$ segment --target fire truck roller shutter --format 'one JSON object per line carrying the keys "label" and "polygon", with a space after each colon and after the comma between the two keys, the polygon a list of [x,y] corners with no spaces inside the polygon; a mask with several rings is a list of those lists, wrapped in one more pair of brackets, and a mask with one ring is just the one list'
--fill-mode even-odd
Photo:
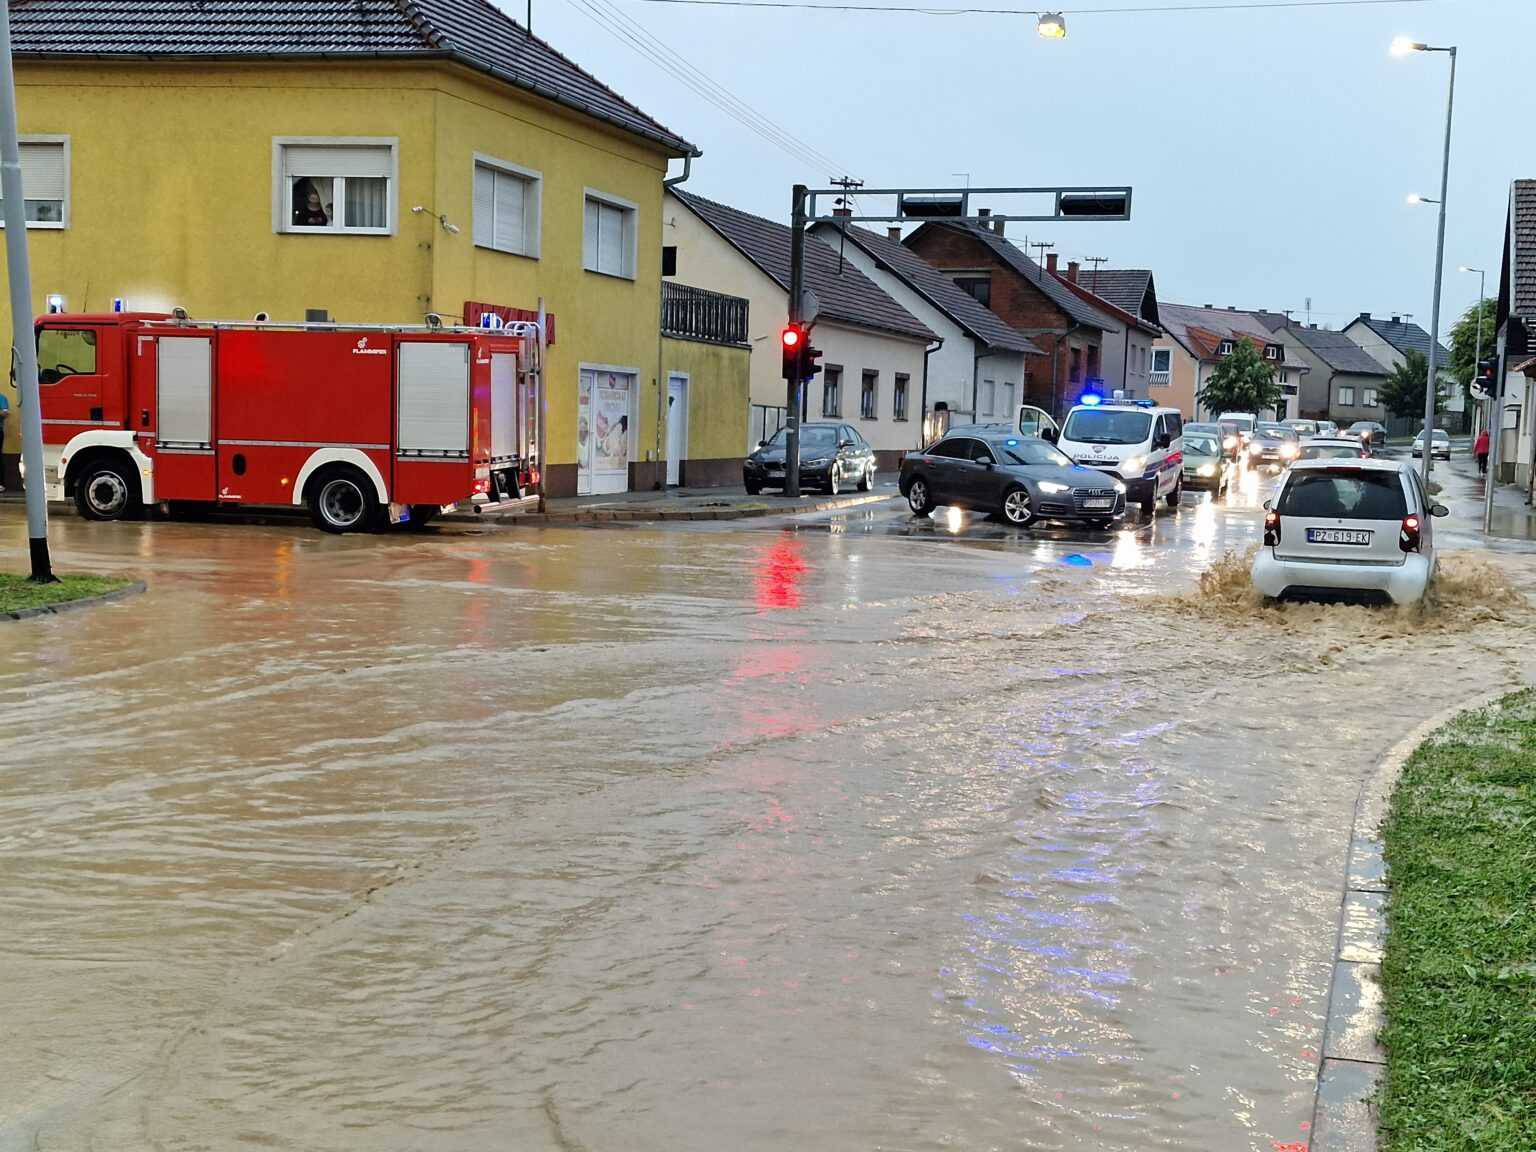
{"label": "fire truck roller shutter", "polygon": [[302,505],[306,499],[306,489],[311,478],[321,469],[334,464],[345,464],[354,466],[373,482],[376,498],[380,504],[387,504],[389,500],[388,490],[383,477],[374,463],[361,449],[341,447],[327,447],[318,449],[311,453],[300,470],[293,491],[293,505]]}
{"label": "fire truck roller shutter", "polygon": [[513,460],[518,454],[517,371],[517,358],[509,353],[492,353],[491,359],[491,456],[493,465]]}
{"label": "fire truck roller shutter", "polygon": [[469,342],[401,341],[398,358],[398,450],[400,454],[467,460],[469,441]]}

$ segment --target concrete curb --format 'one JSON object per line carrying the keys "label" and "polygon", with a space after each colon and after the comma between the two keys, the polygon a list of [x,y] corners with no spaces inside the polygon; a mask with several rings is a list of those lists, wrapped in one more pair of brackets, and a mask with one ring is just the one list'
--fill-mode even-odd
{"label": "concrete curb", "polygon": [[0,612],[0,620],[11,620],[16,621],[48,615],[53,615],[123,599],[147,591],[147,585],[140,580],[118,589],[93,596],[9,612]]}
{"label": "concrete curb", "polygon": [[1431,734],[1466,711],[1483,708],[1517,689],[1517,685],[1484,692],[1423,722],[1393,746],[1362,784],[1356,801],[1336,935],[1335,953],[1308,1145],[1309,1152],[1377,1152],[1377,1110],[1375,1098],[1386,1058],[1377,1038],[1385,1022],[1379,972],[1386,935],[1387,880],[1379,830],[1387,812],[1393,790],[1409,757]]}
{"label": "concrete curb", "polygon": [[471,513],[455,513],[440,517],[438,522],[497,524],[559,524],[616,522],[723,521],[781,515],[797,515],[850,508],[896,499],[896,493],[872,494],[830,498],[811,504],[799,504],[789,507],[777,507],[771,504],[747,507],[668,509],[663,508],[635,509],[611,508],[548,513],[522,512],[482,515]]}

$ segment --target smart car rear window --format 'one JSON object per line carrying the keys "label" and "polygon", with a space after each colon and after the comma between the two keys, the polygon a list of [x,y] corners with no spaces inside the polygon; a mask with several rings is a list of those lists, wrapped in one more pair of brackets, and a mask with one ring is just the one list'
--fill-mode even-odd
{"label": "smart car rear window", "polygon": [[1406,503],[1401,483],[1396,473],[1380,471],[1329,471],[1323,472],[1296,472],[1281,495],[1277,511],[1283,516],[1377,520],[1397,520],[1407,515]]}

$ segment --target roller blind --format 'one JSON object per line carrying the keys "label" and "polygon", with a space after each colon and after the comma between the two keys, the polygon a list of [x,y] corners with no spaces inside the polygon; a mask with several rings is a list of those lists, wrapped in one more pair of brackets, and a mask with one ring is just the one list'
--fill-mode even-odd
{"label": "roller blind", "polygon": [[311,176],[354,176],[384,178],[390,176],[391,152],[389,146],[369,145],[291,145],[283,145],[284,173],[288,177]]}
{"label": "roller blind", "polygon": [[474,183],[474,240],[477,245],[517,253],[526,252],[529,247],[527,239],[527,220],[529,181],[513,174],[481,164],[476,165]]}
{"label": "roller blind", "polygon": [[31,200],[63,200],[66,196],[66,182],[65,148],[63,142],[45,142],[27,143],[20,144],[21,165],[25,198]]}

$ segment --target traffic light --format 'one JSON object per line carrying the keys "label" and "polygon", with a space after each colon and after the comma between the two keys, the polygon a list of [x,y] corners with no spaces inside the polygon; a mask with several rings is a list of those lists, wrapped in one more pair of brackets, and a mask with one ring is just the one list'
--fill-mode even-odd
{"label": "traffic light", "polygon": [[801,365],[801,381],[808,384],[823,369],[819,362],[824,353],[819,349],[811,346],[808,342],[804,344]]}
{"label": "traffic light", "polygon": [[801,376],[803,351],[807,344],[805,328],[800,325],[792,324],[785,327],[781,333],[781,341],[783,372],[783,378],[787,381],[799,381]]}
{"label": "traffic light", "polygon": [[1474,377],[1471,383],[1471,391],[1475,399],[1485,399],[1496,394],[1496,384],[1495,379],[1497,356],[1483,358],[1477,363]]}

